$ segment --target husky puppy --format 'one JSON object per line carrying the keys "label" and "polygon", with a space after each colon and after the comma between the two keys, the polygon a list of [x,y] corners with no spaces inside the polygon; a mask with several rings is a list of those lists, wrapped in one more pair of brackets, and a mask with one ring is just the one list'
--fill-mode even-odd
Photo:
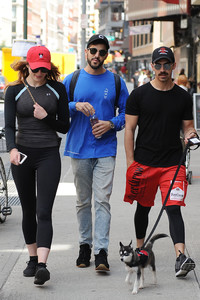
{"label": "husky puppy", "polygon": [[137,274],[133,288],[132,293],[133,294],[137,294],[139,289],[145,288],[144,287],[144,268],[148,266],[150,266],[152,269],[154,280],[154,284],[156,284],[156,276],[155,257],[153,252],[152,249],[154,241],[161,238],[168,237],[168,235],[164,234],[158,234],[153,236],[145,247],[146,248],[139,249],[138,247],[135,251],[131,246],[132,242],[132,240],[128,246],[124,246],[120,241],[120,248],[119,252],[121,260],[121,261],[125,263],[125,267],[128,273],[124,281],[130,284],[131,284],[131,276],[134,272],[133,267],[137,267]]}

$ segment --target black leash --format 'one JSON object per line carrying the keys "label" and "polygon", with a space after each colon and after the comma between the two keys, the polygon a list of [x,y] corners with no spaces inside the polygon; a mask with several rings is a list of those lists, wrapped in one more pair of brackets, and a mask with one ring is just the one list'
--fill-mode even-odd
{"label": "black leash", "polygon": [[184,159],[185,159],[186,153],[189,148],[193,145],[197,145],[198,146],[194,149],[196,150],[200,145],[200,140],[196,143],[192,142],[192,139],[190,139],[187,144],[184,150],[181,158],[176,171],[174,175],[174,177],[172,181],[166,197],[159,214],[157,219],[149,235],[141,248],[141,249],[144,248],[151,237],[157,226],[159,222],[166,205],[167,200],[169,196],[174,183],[177,176],[180,168]]}

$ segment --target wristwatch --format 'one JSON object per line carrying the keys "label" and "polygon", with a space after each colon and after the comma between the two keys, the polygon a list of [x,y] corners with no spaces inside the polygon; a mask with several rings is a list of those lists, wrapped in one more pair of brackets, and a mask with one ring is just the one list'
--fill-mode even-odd
{"label": "wristwatch", "polygon": [[113,122],[112,121],[108,121],[110,122],[110,128],[113,129],[115,128],[115,126]]}

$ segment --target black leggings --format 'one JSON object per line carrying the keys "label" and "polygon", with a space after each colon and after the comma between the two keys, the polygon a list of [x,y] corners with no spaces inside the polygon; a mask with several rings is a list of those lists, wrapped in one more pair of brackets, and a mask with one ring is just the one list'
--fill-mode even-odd
{"label": "black leggings", "polygon": [[12,165],[12,172],[19,196],[22,208],[23,217],[22,218],[22,228],[26,244],[31,244],[36,243],[38,247],[45,247],[50,249],[53,235],[52,220],[52,209],[56,193],[60,178],[61,170],[61,161],[58,147],[44,148],[31,148],[23,147],[18,145],[18,150],[27,155],[27,158],[23,164],[18,166]]}
{"label": "black leggings", "polygon": [[[169,221],[169,225],[170,235],[174,244],[181,243],[185,243],[185,233],[184,224],[181,212],[180,206],[174,205],[173,206],[169,206],[165,207],[166,212],[168,216]],[[148,226],[148,215],[150,211],[151,207],[144,207],[138,203],[137,202],[137,206],[134,218],[135,230],[137,239],[142,239],[145,237],[147,228]]]}

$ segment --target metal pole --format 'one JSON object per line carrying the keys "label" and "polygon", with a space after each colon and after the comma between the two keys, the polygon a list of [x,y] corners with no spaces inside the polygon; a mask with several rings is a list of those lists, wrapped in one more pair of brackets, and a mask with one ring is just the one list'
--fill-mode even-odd
{"label": "metal pole", "polygon": [[[84,68],[85,66],[85,51],[86,35],[86,28],[82,28],[81,37],[81,68]],[[82,0],[82,15],[85,15],[86,13],[86,0]]]}
{"label": "metal pole", "polygon": [[24,33],[23,38],[26,39],[27,39],[27,0],[24,0],[24,11],[23,9],[24,15]]}

